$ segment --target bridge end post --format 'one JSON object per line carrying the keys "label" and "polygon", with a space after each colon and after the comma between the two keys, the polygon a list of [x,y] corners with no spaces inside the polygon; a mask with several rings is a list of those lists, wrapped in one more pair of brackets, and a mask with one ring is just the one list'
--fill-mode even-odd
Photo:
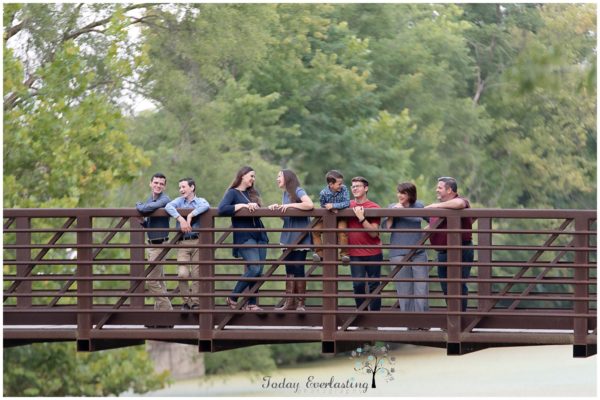
{"label": "bridge end post", "polygon": [[[584,301],[573,301],[573,313],[580,315],[588,315],[585,317],[577,317],[573,318],[574,341],[573,344],[573,358],[579,358],[588,357],[596,354],[596,345],[588,343],[588,333],[591,321],[590,314],[590,285],[587,283],[575,283],[573,291],[575,297],[587,299]],[[590,279],[590,252],[587,250],[574,251],[574,263],[581,265],[585,265],[585,268],[574,268],[573,279],[579,281],[586,281]],[[587,218],[579,217],[575,219],[575,231],[586,231],[590,229],[590,222]],[[575,235],[574,241],[575,246],[583,248],[590,246],[590,239],[588,235]]]}

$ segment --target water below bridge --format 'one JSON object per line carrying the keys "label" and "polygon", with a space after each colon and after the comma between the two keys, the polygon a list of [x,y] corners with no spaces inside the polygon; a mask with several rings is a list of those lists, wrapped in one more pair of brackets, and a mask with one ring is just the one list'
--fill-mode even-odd
{"label": "water below bridge", "polygon": [[376,390],[370,387],[371,377],[354,371],[355,360],[348,357],[340,356],[293,367],[282,368],[267,374],[239,374],[228,376],[213,376],[175,382],[170,387],[144,395],[166,397],[189,396],[219,397],[224,396],[291,396],[326,397],[391,396],[414,397],[482,396],[555,397],[589,397],[597,395],[597,357],[572,358],[572,346],[545,346],[500,348],[488,349],[460,356],[446,356],[446,349],[404,345],[389,353],[396,357],[392,382],[378,376]]}

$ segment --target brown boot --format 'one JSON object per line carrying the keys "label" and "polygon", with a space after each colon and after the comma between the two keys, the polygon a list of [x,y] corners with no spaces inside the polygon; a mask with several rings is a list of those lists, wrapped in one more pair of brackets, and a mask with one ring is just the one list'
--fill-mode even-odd
{"label": "brown boot", "polygon": [[[283,305],[280,307],[275,308],[275,311],[279,311],[292,310],[296,309],[296,299],[292,297],[286,297]],[[293,294],[294,292],[294,283],[292,274],[287,276],[286,285],[286,294]]]}
{"label": "brown boot", "polygon": [[[294,282],[295,284],[294,291],[295,293],[300,295],[304,295],[306,292],[306,281],[302,280],[303,281],[298,281]],[[305,308],[305,297],[303,296],[302,297],[298,297],[296,298],[297,302],[296,310],[299,311],[306,311]]]}

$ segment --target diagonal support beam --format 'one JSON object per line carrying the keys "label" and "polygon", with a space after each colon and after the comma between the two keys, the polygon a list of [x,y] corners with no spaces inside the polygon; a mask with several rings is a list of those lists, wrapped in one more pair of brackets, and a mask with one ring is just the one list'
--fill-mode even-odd
{"label": "diagonal support beam", "polygon": [[[536,280],[541,282],[546,275],[550,272],[552,267],[547,266],[535,277],[535,281]],[[526,289],[521,292],[520,296],[524,297],[529,295],[529,294],[537,284],[531,283]],[[567,250],[562,250],[553,260],[550,264],[557,264],[563,256],[567,254]],[[513,310],[517,307],[519,303],[526,299],[515,299],[508,308],[509,310]],[[576,240],[572,240],[568,246],[573,247]]]}
{"label": "diagonal support beam", "polygon": [[[267,278],[272,276],[276,269],[281,265],[280,262],[292,252],[295,249],[291,248],[286,248],[280,257],[278,258],[276,263],[272,264],[268,271],[261,276]],[[265,281],[257,282],[253,285],[245,290],[242,294],[251,294],[256,293]],[[228,314],[223,319],[219,325],[218,324],[217,330],[223,330],[226,325],[235,317],[235,314]],[[241,310],[248,300],[248,296],[245,296],[238,300],[235,310]],[[308,233],[307,231],[301,234],[296,240],[293,244],[296,245],[300,243]],[[311,226],[311,231],[315,225],[318,219],[313,222]]]}
{"label": "diagonal support beam", "polygon": [[[398,265],[387,275],[387,278],[392,278],[399,272],[402,267],[402,263],[410,261],[416,253],[418,249],[411,249],[409,253],[405,255]],[[435,225],[430,227],[430,231],[428,230],[418,244],[420,246],[425,244],[425,243],[444,220],[445,219],[441,218],[436,221]],[[358,315],[354,314],[349,316],[345,323],[342,325],[341,330],[347,330],[350,325],[356,320],[357,316]],[[379,284],[377,288],[370,294],[379,295],[381,292],[390,281],[388,281]],[[356,311],[364,311],[373,300],[372,298],[367,298],[361,305]]]}
{"label": "diagonal support beam", "polygon": [[[136,280],[128,290],[125,295],[121,297],[113,307],[114,311],[115,310],[121,307],[129,297],[128,294],[131,294],[145,281],[141,280]],[[145,278],[156,268],[158,261],[163,261],[171,248],[165,248],[158,256],[153,262],[149,262],[149,266],[141,277]],[[109,321],[113,314],[114,313],[108,313],[102,318],[96,326],[95,329],[100,329]],[[230,232],[225,232],[218,240],[215,244],[222,244],[230,234]],[[182,236],[182,232],[178,232],[174,238],[168,244],[174,244],[178,242]]]}
{"label": "diagonal support beam", "polygon": [[10,217],[12,218],[7,218],[6,222],[4,224],[3,229],[5,230],[9,229],[12,224],[14,223],[15,219],[14,217]]}
{"label": "diagonal support beam", "polygon": [[[62,297],[62,295],[66,293],[76,280],[71,279],[66,282],[65,283],[60,290],[57,296],[54,297],[49,304],[49,307],[54,307],[57,303]],[[102,245],[108,244],[117,233],[118,232],[109,232],[103,240],[101,244]],[[120,229],[127,222],[128,218],[124,217],[115,225],[114,229]],[[101,251],[103,249],[100,247],[93,250],[92,256],[94,260]]]}
{"label": "diagonal support beam", "polygon": [[[113,310],[119,309],[129,298],[128,294],[133,294],[137,290],[139,286],[145,282],[144,280],[135,280],[127,291],[124,295],[120,297],[113,307]],[[149,266],[140,277],[145,278],[159,265],[158,262],[163,261],[166,256],[170,250],[170,247],[165,247],[158,256],[155,260],[149,262]],[[101,329],[108,321],[112,317],[113,313],[106,313],[102,318],[96,325],[95,329]],[[171,245],[177,243],[183,235],[181,232],[178,232],[174,238],[168,243]]]}
{"label": "diagonal support beam", "polygon": [[[319,265],[315,263],[315,264],[310,265],[309,269],[305,272],[305,277],[310,277]],[[311,222],[311,231],[317,223],[320,219],[321,218],[318,218]],[[282,306],[285,300],[286,299],[281,299],[275,306],[276,308]],[[309,233],[307,232],[303,232],[298,241],[298,242],[302,241],[304,237]]]}
{"label": "diagonal support beam", "polygon": [[[484,316],[477,316],[470,324],[465,327],[464,332],[469,332],[477,326],[484,318]],[[552,233],[542,246],[548,247],[559,237],[560,233]],[[499,303],[500,299],[496,299],[488,303],[486,307],[482,311],[486,313],[490,311]],[[563,232],[575,220],[572,218],[564,220],[558,229]],[[543,254],[545,250],[538,250],[528,261],[528,263],[535,263]],[[509,281],[499,293],[500,296],[506,295],[515,284]],[[528,271],[530,267],[524,266],[515,276],[516,279],[520,279]]]}
{"label": "diagonal support beam", "polygon": [[[67,232],[59,231],[54,234],[48,243],[49,247],[42,248],[33,261],[38,261],[42,260],[45,255],[51,250],[51,246],[57,243],[60,238]],[[33,263],[28,265],[24,268],[23,276],[27,277],[30,276],[37,264]],[[3,292],[8,293],[13,293],[17,288],[23,281],[15,281]],[[71,216],[62,226],[62,230],[66,230],[75,222],[76,218]],[[4,296],[4,302],[9,297]]]}

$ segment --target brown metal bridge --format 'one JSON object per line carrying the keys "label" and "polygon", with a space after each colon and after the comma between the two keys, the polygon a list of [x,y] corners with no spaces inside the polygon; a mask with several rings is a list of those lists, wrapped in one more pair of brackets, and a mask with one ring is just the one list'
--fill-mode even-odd
{"label": "brown metal bridge", "polygon": [[[5,346],[54,341],[76,341],[78,351],[90,351],[134,345],[153,340],[196,344],[202,353],[266,343],[321,342],[323,353],[342,352],[364,342],[380,341],[444,347],[451,356],[489,347],[560,344],[573,345],[573,357],[585,357],[596,354],[597,321],[596,312],[596,210],[533,210],[477,209],[462,210],[388,209],[367,210],[367,216],[437,216],[447,219],[448,295],[441,293],[436,268],[429,269],[428,312],[400,312],[394,282],[412,280],[395,278],[401,265],[410,265],[413,253],[420,248],[428,249],[430,266],[437,266],[434,246],[428,244],[429,229],[420,244],[412,247],[400,266],[384,261],[378,288],[363,298],[382,298],[382,311],[374,312],[355,308],[349,267],[337,261],[336,219],[353,216],[349,209],[334,215],[326,210],[288,211],[286,215],[308,215],[324,219],[324,255],[322,264],[307,261],[305,279],[308,284],[306,311],[274,311],[285,296],[285,252],[302,246],[282,246],[278,244],[281,227],[280,212],[262,209],[254,214],[263,217],[270,240],[263,276],[251,279],[256,283],[241,296],[258,296],[263,312],[242,311],[242,300],[235,311],[227,307],[224,301],[243,271],[244,261],[232,258],[231,222],[212,209],[201,216],[198,245],[200,256],[200,307],[182,315],[177,290],[177,262],[174,257],[180,233],[173,229],[160,257],[152,264],[145,260],[145,231],[140,225],[140,215],[133,209],[4,209],[4,275],[3,337]],[[473,231],[475,258],[468,283],[468,311],[461,313],[461,240],[460,217],[474,217]],[[144,288],[150,270],[162,264],[174,311],[154,311],[152,297]],[[382,229],[384,257],[390,248],[388,234],[394,230]],[[144,325],[175,325],[172,329],[148,328]],[[162,209],[153,215],[167,215]]]}

